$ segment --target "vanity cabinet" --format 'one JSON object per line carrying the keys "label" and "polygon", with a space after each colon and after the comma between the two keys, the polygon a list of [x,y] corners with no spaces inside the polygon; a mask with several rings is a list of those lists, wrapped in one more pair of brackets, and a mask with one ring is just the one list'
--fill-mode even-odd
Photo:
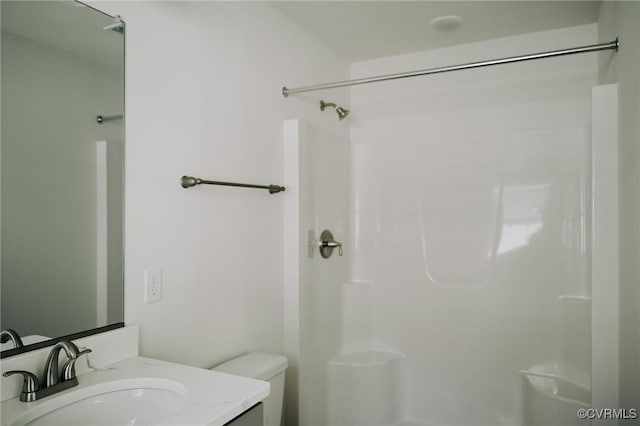
{"label": "vanity cabinet", "polygon": [[264,422],[263,417],[263,403],[259,403],[254,406],[237,417],[229,422],[224,425],[226,426],[263,426]]}

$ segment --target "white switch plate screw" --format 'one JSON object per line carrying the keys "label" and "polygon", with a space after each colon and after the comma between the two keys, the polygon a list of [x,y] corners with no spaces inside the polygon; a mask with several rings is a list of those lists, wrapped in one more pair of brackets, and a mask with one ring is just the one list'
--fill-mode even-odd
{"label": "white switch plate screw", "polygon": [[162,268],[149,268],[144,271],[144,304],[156,303],[161,301],[162,297]]}

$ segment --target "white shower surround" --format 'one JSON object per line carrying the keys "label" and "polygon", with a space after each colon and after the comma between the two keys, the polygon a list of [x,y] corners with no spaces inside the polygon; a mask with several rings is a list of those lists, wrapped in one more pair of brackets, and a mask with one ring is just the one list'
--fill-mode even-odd
{"label": "white shower surround", "polygon": [[[297,196],[285,202],[285,299],[285,350],[299,370],[288,385],[289,398],[297,394],[299,425],[327,425],[327,415],[332,409],[327,367],[335,356],[375,349],[403,354],[403,399],[396,421],[423,425],[510,425],[522,423],[522,378],[519,372],[541,364],[588,387],[590,357],[583,351],[591,345],[589,317],[582,314],[583,308],[565,310],[563,300],[584,300],[589,306],[591,293],[589,259],[591,215],[591,88],[597,84],[597,56],[579,55],[350,88],[350,151],[343,140],[294,120],[285,121],[285,180]],[[596,43],[598,28],[593,24],[351,64],[351,78]],[[308,230],[317,234],[331,227],[337,239],[345,242],[347,260],[307,258]],[[567,324],[578,324],[571,348],[562,344]],[[351,177],[351,212],[344,208],[347,176]]]}
{"label": "white shower surround", "polygon": [[327,425],[328,403],[327,370],[330,360],[341,352],[343,322],[341,288],[349,274],[349,254],[347,250],[341,258],[335,250],[330,259],[321,258],[316,243],[323,229],[331,230],[335,238],[349,247],[349,180],[350,158],[349,140],[344,137],[343,123],[330,113],[331,121],[325,123],[322,130],[301,120],[285,120],[283,124],[284,160],[284,183],[287,188],[284,204],[285,219],[284,224],[284,353],[289,360],[285,386],[285,425]]}
{"label": "white shower surround", "polygon": [[[518,372],[540,363],[559,364],[557,299],[561,296],[591,296],[589,273],[591,87],[597,84],[597,56],[581,55],[351,88],[351,126],[353,179],[352,280],[370,282],[359,294],[344,300],[343,319],[368,326],[344,325],[343,351],[349,352],[375,346],[406,354],[406,415],[426,424],[475,425],[517,424],[520,420],[521,381]],[[596,25],[585,25],[352,64],[352,78],[423,67],[439,66],[598,42]],[[367,299],[371,305],[364,309],[357,301]],[[363,310],[369,313],[367,321],[357,317]]]}

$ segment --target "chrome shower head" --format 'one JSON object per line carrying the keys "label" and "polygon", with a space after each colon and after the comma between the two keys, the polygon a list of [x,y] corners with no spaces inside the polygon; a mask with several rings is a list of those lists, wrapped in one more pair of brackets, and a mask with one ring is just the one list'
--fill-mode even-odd
{"label": "chrome shower head", "polygon": [[338,106],[334,103],[324,102],[326,101],[321,100],[320,103],[320,108],[323,112],[324,111],[326,107],[331,107],[335,108],[336,112],[339,116],[339,120],[343,120],[349,113],[350,112],[349,110],[342,107]]}
{"label": "chrome shower head", "polygon": [[339,117],[339,120],[343,120],[349,113],[350,111],[346,109],[341,107],[337,107],[336,110],[337,113]]}

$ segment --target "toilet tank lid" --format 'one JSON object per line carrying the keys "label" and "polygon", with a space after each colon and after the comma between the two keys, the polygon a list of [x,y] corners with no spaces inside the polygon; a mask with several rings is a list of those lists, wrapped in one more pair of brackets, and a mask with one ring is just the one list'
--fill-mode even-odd
{"label": "toilet tank lid", "polygon": [[259,352],[252,352],[235,358],[216,366],[211,370],[262,380],[268,380],[285,370],[288,366],[288,362],[287,358],[281,355]]}

